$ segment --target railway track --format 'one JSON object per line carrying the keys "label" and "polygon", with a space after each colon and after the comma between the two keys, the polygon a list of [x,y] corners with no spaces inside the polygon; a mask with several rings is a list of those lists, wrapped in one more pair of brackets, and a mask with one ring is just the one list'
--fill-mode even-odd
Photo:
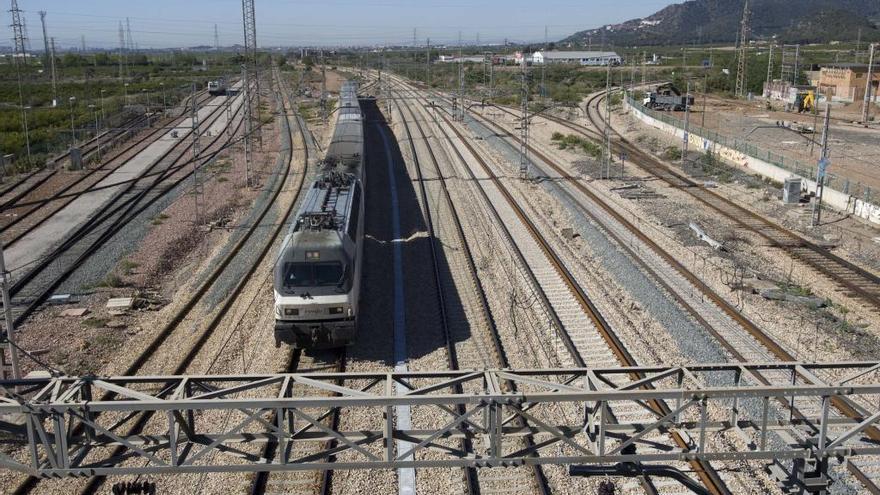
{"label": "railway track", "polygon": [[[628,141],[615,131],[617,145],[631,157],[631,163],[672,187],[679,189],[707,207],[748,231],[764,239],[771,246],[782,250],[832,281],[848,296],[862,302],[870,307],[873,312],[880,313],[880,278],[776,223],[712,191]],[[600,139],[599,133],[587,127],[550,115],[541,116],[591,139]],[[604,97],[601,92],[588,100],[588,120],[597,127],[602,120],[599,106]]]}
{"label": "railway track", "polygon": [[[199,167],[215,158],[231,144],[222,132],[211,138],[198,160],[188,159],[189,142],[183,138],[159,157],[137,178],[122,184],[100,211],[70,233],[61,243],[45,256],[37,261],[26,273],[15,279],[11,289],[14,305],[13,310],[17,324],[21,323],[42,305],[45,300],[80,267],[112,239],[114,235],[172,190],[183,185]],[[222,117],[223,109],[219,107],[210,111],[209,120],[200,125],[200,129],[208,128],[218,119]],[[241,120],[236,124],[237,111],[226,125],[234,125],[236,134],[242,126]]]}
{"label": "railway track", "polygon": [[[285,230],[287,222],[277,222],[265,239],[260,239],[263,221],[276,204],[287,183],[294,181],[294,200],[281,209],[282,218],[288,218],[292,212],[305,180],[306,171],[295,171],[292,133],[289,121],[285,119],[285,126],[291,139],[284,165],[277,179],[265,193],[267,197],[262,208],[256,211],[240,238],[235,243],[215,264],[204,281],[193,290],[190,297],[171,317],[125,370],[123,375],[135,375],[152,367],[164,368],[170,356],[176,356],[171,373],[184,374],[199,355],[214,332],[221,324],[257,269],[266,262],[273,246]],[[234,264],[246,264],[248,270],[204,323],[204,315],[198,314],[197,309],[227,269]],[[118,424],[118,428],[128,428],[130,434],[148,429],[151,414],[123,418]],[[186,348],[175,347],[180,343],[172,337],[186,326],[185,321],[198,327],[193,335],[186,335]],[[30,476],[15,490],[16,494],[32,493],[42,480]],[[84,494],[95,493],[106,481],[106,477],[92,477],[80,492]],[[292,366],[299,358],[291,354],[288,366]],[[257,256],[252,256],[251,251],[257,251]]]}
{"label": "railway track", "polygon": [[[620,210],[576,180],[566,180],[565,187],[575,189],[583,197],[577,198],[569,192],[565,194],[580,206],[583,213],[605,227],[621,248],[625,250],[659,281],[690,314],[702,324],[733,359],[740,362],[755,361],[795,361],[794,357],[751,321],[734,308],[671,255],[658,246],[648,236],[619,213]],[[880,493],[878,486],[880,474],[873,464],[867,463],[864,470],[860,467],[861,461],[847,463],[847,469],[872,493]],[[833,414],[842,414],[852,419],[863,421],[858,405],[846,400],[834,400],[833,404],[837,410]],[[532,147],[529,151],[562,178],[571,179],[567,172],[544,153]],[[816,406],[800,405],[796,407],[782,400],[781,407],[803,417],[817,414]],[[520,140],[507,130],[492,121],[487,123],[505,137],[518,145]],[[765,384],[789,382],[790,376],[775,376],[768,372],[763,377]],[[633,249],[631,241],[625,240],[634,237],[644,246]],[[873,441],[880,440],[880,432],[873,430],[868,432]],[[647,253],[653,253],[653,258]]]}
{"label": "railway track", "polygon": [[[14,208],[19,201],[27,197],[54,177],[58,175],[60,168],[57,164],[63,162],[65,158],[69,156],[70,150],[58,156],[53,160],[56,164],[55,168],[49,171],[39,178],[28,184],[9,198],[0,203],[0,211],[6,211]],[[0,195],[2,197],[27,183],[33,177],[34,177],[45,169],[38,169],[24,176],[2,192]],[[83,158],[84,161],[95,152],[97,151],[97,137],[84,143]],[[134,119],[125,127],[121,128],[119,134],[124,134],[138,127],[143,120],[138,119]]]}
{"label": "railway track", "polygon": [[[47,194],[41,194],[40,188],[45,182],[40,182],[33,187],[9,200],[8,204],[0,207],[0,211],[13,216],[11,220],[0,227],[0,234],[6,233],[4,245],[6,249],[45,223],[48,219],[57,214],[82,195],[95,191],[95,186],[103,179],[109,176],[125,165],[131,157],[142,151],[159,136],[166,133],[168,127],[174,127],[186,118],[181,117],[175,120],[169,120],[145,135],[126,145],[104,161],[100,166],[90,169],[70,183],[65,185],[58,191],[51,191],[51,185]],[[55,169],[47,178],[55,176],[59,169]],[[199,105],[205,102],[208,98],[200,100]],[[32,216],[39,216],[35,220]],[[26,221],[25,225],[19,225]]]}
{"label": "railway track", "polygon": [[[280,495],[284,494],[297,495],[329,494],[332,480],[332,471],[315,472],[311,471],[278,471],[257,473],[246,484],[246,492],[253,495]],[[286,367],[280,371],[285,373],[304,372],[345,372],[347,355],[344,348],[304,354],[301,350],[292,350]],[[280,453],[278,443],[268,442],[262,450],[261,455],[268,463],[280,455],[289,458],[299,458],[314,454],[318,448],[332,448],[332,445],[310,446],[300,442],[292,442],[292,446]],[[305,125],[298,115],[293,115],[303,143],[304,161],[307,165],[317,154],[317,143],[305,131]],[[339,423],[340,409],[333,409],[324,413],[319,419],[332,429]],[[291,91],[288,84],[283,79],[280,85],[284,90],[285,99],[292,113],[295,108]],[[293,214],[296,201],[294,201],[285,218],[289,218]],[[300,385],[295,383],[289,393],[295,395]],[[273,415],[269,422],[274,422],[278,419]],[[300,182],[299,188],[301,191],[304,183]],[[304,181],[307,173],[303,172],[302,176]],[[289,223],[283,222],[285,226]]]}
{"label": "railway track", "polygon": [[[635,360],[629,353],[546,239],[488,164],[445,115],[441,114],[446,126],[453,131],[455,137],[479,163],[482,172],[478,175],[471,172],[471,181],[479,185],[486,202],[494,211],[499,223],[505,226],[513,244],[518,247],[522,263],[530,269],[534,286],[538,288],[545,305],[549,309],[560,337],[564,342],[568,353],[563,365],[583,366],[587,364],[597,366],[635,365]],[[692,467],[703,483],[714,493],[729,493],[715,471],[708,464],[692,463]],[[650,422],[653,416],[645,416],[645,411],[617,408],[611,412],[619,418],[629,421],[638,420]],[[649,493],[656,493],[657,489],[650,480],[642,479],[643,489]],[[675,440],[679,447],[686,449],[688,445],[684,438],[676,436]],[[663,404],[654,404],[659,414],[669,409]],[[467,159],[456,149],[459,159],[467,165]],[[445,138],[451,142],[450,135]]]}
{"label": "railway track", "polygon": [[[128,134],[137,129],[142,129],[147,116],[130,119],[120,128],[105,132],[100,138],[95,137],[81,144],[81,148],[84,162],[98,151],[99,141],[102,149],[112,146],[121,135]],[[0,212],[9,210],[16,207],[16,203],[29,196],[37,189],[58,173],[60,165],[69,157],[69,150],[54,158],[55,168],[25,187],[21,191],[17,191],[13,197],[3,200],[0,204]],[[0,191],[0,199],[25,184],[32,178],[45,170],[40,168],[26,174],[7,187]],[[195,94],[199,106],[210,99],[207,95],[207,91],[203,90]],[[182,108],[187,108],[193,96],[188,96],[181,104]],[[108,141],[106,135],[111,133],[115,134]],[[126,150],[131,149],[133,146],[126,146]],[[0,233],[6,228],[5,224]],[[173,122],[176,119],[169,119]],[[160,129],[164,126],[160,125]]]}
{"label": "railway track", "polygon": [[[447,366],[451,369],[483,369],[489,367],[506,368],[510,367],[483,285],[480,281],[476,263],[466,237],[458,211],[432,145],[418,118],[405,98],[393,98],[400,114],[405,108],[410,118],[404,116],[402,122],[415,167],[418,194],[427,226],[434,284],[446,352]],[[510,469],[495,470],[491,469],[465,469],[463,491],[468,494],[517,493],[551,493],[549,483],[542,467],[536,465],[529,468],[519,468],[512,474]],[[464,292],[453,277],[455,273],[466,274],[466,291],[471,294],[471,303],[463,302],[462,312],[458,313],[451,303]],[[427,185],[429,181],[438,183],[441,194],[437,208],[432,208]],[[432,171],[425,171],[416,146],[416,140],[423,143]],[[440,238],[435,227],[435,216],[437,224],[447,226],[452,236]],[[452,274],[446,276],[441,273],[441,256],[448,260]],[[456,346],[456,342],[475,332],[473,345],[460,344],[461,350]],[[471,453],[474,448],[469,439],[464,439],[461,447]],[[469,310],[476,321],[473,325],[466,315]],[[527,438],[525,445],[533,445],[533,441]],[[460,386],[455,386],[457,393],[462,391]],[[512,388],[512,383],[505,383],[505,387]],[[459,415],[466,411],[461,405]],[[417,138],[412,128],[419,132]],[[451,314],[461,314],[457,319]]]}

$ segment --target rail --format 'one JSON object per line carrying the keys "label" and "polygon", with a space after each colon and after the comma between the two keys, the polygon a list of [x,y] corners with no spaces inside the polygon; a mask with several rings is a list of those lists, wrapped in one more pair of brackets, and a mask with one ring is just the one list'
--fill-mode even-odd
{"label": "rail", "polygon": [[[768,163],[815,182],[816,177],[818,157],[816,162],[804,162],[760,147],[751,143],[750,139],[733,137],[696,125],[691,122],[687,127],[689,134],[698,136],[717,145],[729,148],[751,157]],[[828,173],[825,177],[825,185],[830,188],[863,200],[868,203],[877,200],[871,187],[850,179],[844,176]],[[685,129],[685,122],[667,113],[646,108],[631,97],[627,97],[626,101],[633,110],[672,126],[678,129]]]}

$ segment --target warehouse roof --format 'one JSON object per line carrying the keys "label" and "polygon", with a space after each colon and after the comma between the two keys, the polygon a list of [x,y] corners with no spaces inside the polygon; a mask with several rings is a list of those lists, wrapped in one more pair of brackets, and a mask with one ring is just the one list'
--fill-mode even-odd
{"label": "warehouse roof", "polygon": [[553,59],[580,59],[599,58],[620,57],[617,53],[613,52],[601,51],[550,51],[546,52],[541,52],[544,58]]}

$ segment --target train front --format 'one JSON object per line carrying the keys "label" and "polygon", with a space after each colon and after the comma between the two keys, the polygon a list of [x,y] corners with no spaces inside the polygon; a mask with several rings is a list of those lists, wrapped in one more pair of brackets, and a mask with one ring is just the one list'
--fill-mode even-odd
{"label": "train front", "polygon": [[352,342],[356,334],[356,319],[357,301],[353,264],[355,248],[348,237],[333,230],[305,230],[291,234],[288,239],[291,249],[284,249],[275,269],[275,342],[277,347],[284,343],[297,348],[330,348],[343,346]]}

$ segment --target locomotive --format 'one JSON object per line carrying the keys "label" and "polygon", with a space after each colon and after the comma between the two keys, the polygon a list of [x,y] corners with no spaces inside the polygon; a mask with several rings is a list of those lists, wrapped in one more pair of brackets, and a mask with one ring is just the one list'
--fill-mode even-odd
{"label": "locomotive", "polygon": [[308,349],[340,347],[352,343],[356,335],[363,251],[364,205],[363,156],[363,117],[357,95],[357,84],[346,81],[340,93],[337,123],[327,152],[284,241],[274,269],[275,327],[274,331],[276,348],[282,344]]}

